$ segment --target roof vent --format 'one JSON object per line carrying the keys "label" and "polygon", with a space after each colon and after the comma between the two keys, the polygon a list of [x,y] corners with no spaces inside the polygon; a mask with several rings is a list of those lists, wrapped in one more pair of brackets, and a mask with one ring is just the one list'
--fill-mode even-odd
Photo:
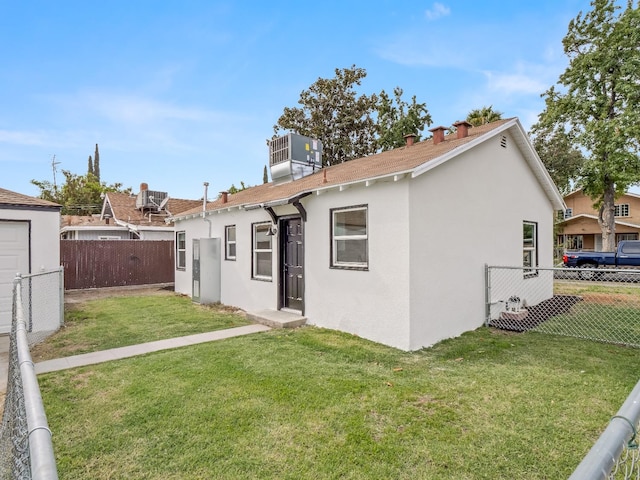
{"label": "roof vent", "polygon": [[503,148],[507,148],[507,137],[504,135],[502,135],[500,139],[500,146]]}
{"label": "roof vent", "polygon": [[274,139],[269,142],[269,162],[271,177],[275,183],[281,183],[301,178],[314,172],[322,168],[322,143],[321,141],[293,133],[290,133]]}
{"label": "roof vent", "polygon": [[151,210],[156,212],[160,211],[165,207],[169,197],[167,192],[152,191],[147,189],[140,191],[136,198],[136,208],[145,211]]}

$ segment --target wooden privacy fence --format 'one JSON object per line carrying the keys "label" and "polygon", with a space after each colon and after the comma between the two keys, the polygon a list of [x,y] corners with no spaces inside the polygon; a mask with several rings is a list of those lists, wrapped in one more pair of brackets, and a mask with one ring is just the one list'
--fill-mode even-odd
{"label": "wooden privacy fence", "polygon": [[61,263],[64,268],[64,282],[66,290],[120,286],[153,284],[174,282],[174,242],[165,240],[154,241],[144,240],[60,240],[61,254]]}

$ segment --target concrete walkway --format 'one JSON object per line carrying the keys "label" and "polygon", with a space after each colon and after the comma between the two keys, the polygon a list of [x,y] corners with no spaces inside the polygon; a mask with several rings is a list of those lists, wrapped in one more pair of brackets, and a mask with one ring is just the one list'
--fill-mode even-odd
{"label": "concrete walkway", "polygon": [[[269,326],[258,324],[253,324],[245,326],[162,340],[89,353],[35,363],[35,372],[39,374],[94,364],[141,355],[149,353],[219,340],[271,330]],[[9,335],[2,335],[0,339],[0,412],[3,403],[7,385],[8,369]]]}
{"label": "concrete walkway", "polygon": [[259,324],[253,324],[245,326],[222,330],[168,339],[88,353],[40,362],[35,364],[36,374],[40,374],[88,365],[96,364],[114,360],[132,357],[149,353],[208,342],[267,331],[272,328]]}

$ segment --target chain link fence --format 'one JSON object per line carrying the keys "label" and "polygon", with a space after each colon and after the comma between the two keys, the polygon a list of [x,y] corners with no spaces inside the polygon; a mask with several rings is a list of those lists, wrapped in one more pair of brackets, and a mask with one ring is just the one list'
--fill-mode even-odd
{"label": "chain link fence", "polygon": [[51,433],[48,427],[33,364],[29,350],[29,346],[41,341],[61,327],[63,316],[63,284],[62,269],[19,277],[14,281],[13,306],[13,315],[9,350],[7,387],[0,430],[0,479],[4,480],[57,479],[57,472],[51,440]]}
{"label": "chain link fence", "polygon": [[640,347],[640,270],[625,269],[611,270],[588,268],[571,269],[563,268],[541,268],[530,270],[517,267],[487,267],[486,316],[487,325],[502,329],[517,331],[535,331],[568,336],[636,347]]}
{"label": "chain link fence", "polygon": [[[486,324],[496,328],[520,332],[533,331],[579,338],[640,348],[640,270],[581,268],[577,269],[557,268],[526,269],[519,267],[488,267],[486,269]],[[640,453],[638,446],[640,439],[637,434],[640,427],[640,381],[600,438],[570,478],[585,480],[616,479],[640,479]]]}

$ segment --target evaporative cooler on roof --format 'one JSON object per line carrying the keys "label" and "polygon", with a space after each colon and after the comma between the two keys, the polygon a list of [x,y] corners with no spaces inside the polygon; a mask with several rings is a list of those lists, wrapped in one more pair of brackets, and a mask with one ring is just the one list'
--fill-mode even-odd
{"label": "evaporative cooler on roof", "polygon": [[269,141],[269,162],[271,177],[275,183],[281,183],[297,179],[310,174],[322,168],[322,143],[321,141],[293,133],[288,134]]}

